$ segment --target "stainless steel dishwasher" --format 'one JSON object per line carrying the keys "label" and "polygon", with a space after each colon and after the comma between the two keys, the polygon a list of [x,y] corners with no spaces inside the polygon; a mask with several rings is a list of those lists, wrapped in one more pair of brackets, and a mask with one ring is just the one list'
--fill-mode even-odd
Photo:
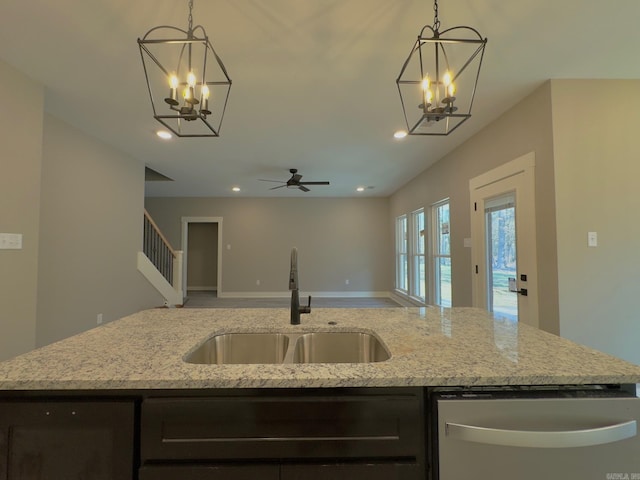
{"label": "stainless steel dishwasher", "polygon": [[640,480],[640,437],[637,432],[640,421],[640,400],[630,388],[624,389],[593,386],[588,388],[569,387],[557,389],[516,388],[497,391],[458,391],[433,393],[431,400],[433,421],[430,428],[432,450],[430,454],[431,476],[432,480],[514,480]]}

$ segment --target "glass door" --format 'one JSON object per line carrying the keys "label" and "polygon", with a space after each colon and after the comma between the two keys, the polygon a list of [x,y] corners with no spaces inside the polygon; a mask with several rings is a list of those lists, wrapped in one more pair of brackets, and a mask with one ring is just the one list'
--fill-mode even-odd
{"label": "glass door", "polygon": [[497,317],[518,321],[518,304],[516,284],[517,273],[516,218],[515,192],[511,192],[488,200],[484,204],[485,209],[486,255],[487,309]]}

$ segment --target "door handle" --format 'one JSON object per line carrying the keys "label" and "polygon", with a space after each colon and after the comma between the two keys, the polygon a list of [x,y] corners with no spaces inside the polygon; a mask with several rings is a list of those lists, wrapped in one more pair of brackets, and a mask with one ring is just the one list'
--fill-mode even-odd
{"label": "door handle", "polygon": [[637,424],[636,419],[624,422],[602,427],[579,430],[557,431],[538,431],[516,430],[489,428],[471,425],[467,425],[447,422],[445,426],[446,437],[472,442],[497,445],[536,448],[557,448],[580,447],[611,443],[637,436]]}
{"label": "door handle", "polygon": [[509,287],[509,292],[513,293],[517,293],[523,296],[528,296],[528,290],[524,288],[520,289],[517,289],[516,279],[512,277],[508,277]]}

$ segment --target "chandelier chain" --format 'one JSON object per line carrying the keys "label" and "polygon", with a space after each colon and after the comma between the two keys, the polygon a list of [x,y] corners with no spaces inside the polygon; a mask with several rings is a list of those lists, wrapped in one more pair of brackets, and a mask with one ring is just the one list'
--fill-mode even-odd
{"label": "chandelier chain", "polygon": [[189,0],[189,10],[188,23],[188,27],[189,31],[192,31],[193,27],[193,17],[192,13],[193,7],[193,0]]}
{"label": "chandelier chain", "polygon": [[438,10],[438,1],[434,0],[434,8],[433,6],[434,12],[434,18],[433,31],[438,32],[440,27],[440,23],[438,15],[439,11]]}

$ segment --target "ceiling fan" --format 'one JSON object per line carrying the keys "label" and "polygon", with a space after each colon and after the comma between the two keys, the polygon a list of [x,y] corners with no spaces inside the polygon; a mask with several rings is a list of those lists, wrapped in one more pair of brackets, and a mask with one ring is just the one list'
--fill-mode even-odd
{"label": "ceiling fan", "polygon": [[293,168],[288,171],[292,174],[290,179],[285,182],[281,181],[272,180],[264,179],[258,179],[261,181],[281,183],[283,184],[269,189],[272,190],[285,187],[290,188],[297,188],[305,192],[311,191],[305,185],[328,185],[331,183],[328,181],[304,182],[301,181],[302,175],[298,174],[298,169]]}

